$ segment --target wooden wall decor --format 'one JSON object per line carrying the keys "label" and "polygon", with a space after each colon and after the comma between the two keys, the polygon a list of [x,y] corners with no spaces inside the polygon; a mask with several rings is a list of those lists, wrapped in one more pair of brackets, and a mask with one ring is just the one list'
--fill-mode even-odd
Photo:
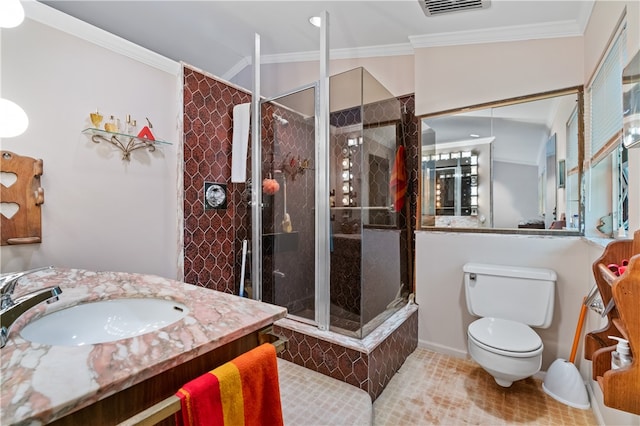
{"label": "wooden wall decor", "polygon": [[[44,191],[40,184],[40,177],[43,173],[43,160],[18,155],[12,152],[3,150],[0,159],[0,171],[3,175],[3,182],[0,186],[0,203],[15,204],[18,210],[10,217],[6,217],[4,205],[1,216],[1,245],[9,245],[41,243],[41,206],[44,202]],[[15,182],[8,182],[4,178],[5,173],[15,176]]]}

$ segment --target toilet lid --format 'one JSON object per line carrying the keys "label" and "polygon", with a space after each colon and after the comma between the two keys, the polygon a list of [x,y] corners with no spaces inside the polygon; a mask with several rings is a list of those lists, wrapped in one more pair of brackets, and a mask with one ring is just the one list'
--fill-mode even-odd
{"label": "toilet lid", "polygon": [[528,326],[519,322],[503,319],[487,317],[475,321],[469,325],[468,330],[470,337],[485,345],[499,350],[511,352],[531,352],[539,349],[542,345],[542,341],[538,335]]}

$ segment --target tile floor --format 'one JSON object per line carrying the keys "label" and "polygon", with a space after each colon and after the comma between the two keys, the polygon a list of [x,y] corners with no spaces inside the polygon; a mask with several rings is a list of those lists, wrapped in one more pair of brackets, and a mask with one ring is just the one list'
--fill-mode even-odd
{"label": "tile floor", "polygon": [[365,391],[346,383],[282,359],[278,359],[278,370],[283,416],[285,426],[344,425],[371,425],[373,417],[373,410],[370,397]]}
{"label": "tile floor", "polygon": [[516,382],[508,390],[500,387],[494,382],[493,378],[474,362],[449,356],[419,348],[411,354],[374,404],[374,425],[460,425],[464,424],[483,425],[512,425],[516,424],[539,425],[597,425],[597,421],[591,410],[584,410],[568,407],[545,394],[542,389],[540,380],[531,378]]}
{"label": "tile floor", "polygon": [[493,379],[474,362],[449,356],[418,348],[408,358],[373,405],[367,393],[360,389],[284,360],[279,359],[279,371],[283,404],[283,414],[286,426],[332,426],[343,425],[358,426],[372,425],[376,426],[479,425],[598,425],[592,410],[582,410],[569,407],[554,400],[542,391],[540,380],[531,378],[516,382],[507,390],[498,386]]}

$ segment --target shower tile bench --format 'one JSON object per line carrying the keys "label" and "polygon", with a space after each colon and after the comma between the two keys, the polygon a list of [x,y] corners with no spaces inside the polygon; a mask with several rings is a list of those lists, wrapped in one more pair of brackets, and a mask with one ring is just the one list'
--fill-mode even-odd
{"label": "shower tile bench", "polygon": [[417,304],[409,303],[384,322],[363,339],[358,339],[338,334],[334,332],[320,330],[316,327],[287,318],[276,321],[273,326],[274,333],[289,339],[289,348],[277,355],[283,359],[362,389],[369,394],[372,402],[376,399],[406,359],[417,348],[418,325]]}

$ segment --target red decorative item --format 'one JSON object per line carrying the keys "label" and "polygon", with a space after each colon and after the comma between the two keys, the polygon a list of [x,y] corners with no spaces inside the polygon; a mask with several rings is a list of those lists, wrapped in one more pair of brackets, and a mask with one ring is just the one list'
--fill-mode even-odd
{"label": "red decorative item", "polygon": [[405,204],[405,197],[407,190],[408,183],[404,155],[404,146],[399,146],[397,150],[396,156],[391,176],[390,187],[390,192],[393,197],[394,203],[394,211],[400,212]]}
{"label": "red decorative item", "polygon": [[152,133],[149,127],[147,126],[146,126],[142,128],[142,130],[138,133],[137,137],[140,138],[149,139],[147,140],[155,141],[155,138]]}

